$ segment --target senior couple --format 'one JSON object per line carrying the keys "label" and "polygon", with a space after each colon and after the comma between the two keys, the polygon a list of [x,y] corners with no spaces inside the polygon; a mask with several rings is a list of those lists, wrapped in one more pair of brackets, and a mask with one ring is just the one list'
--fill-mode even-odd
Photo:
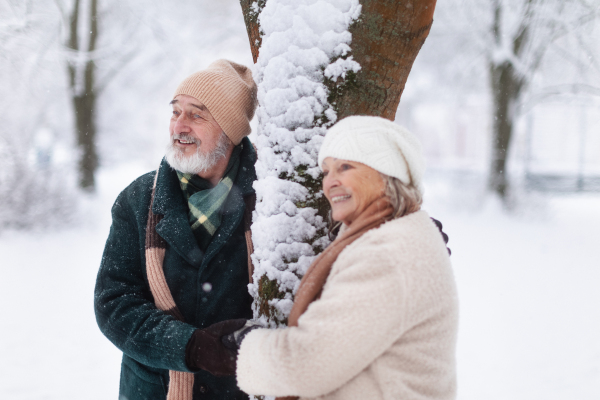
{"label": "senior couple", "polygon": [[380,117],[356,116],[343,119],[328,130],[317,158],[323,173],[323,193],[330,202],[332,220],[342,224],[337,237],[313,262],[299,285],[286,329],[269,330],[253,324],[248,284],[252,276],[250,220],[255,200],[254,188],[256,152],[247,137],[256,106],[256,87],[248,67],[222,59],[182,81],[171,99],[170,145],[158,170],[139,177],[119,195],[112,209],[112,222],[95,288],[95,311],[100,330],[123,352],[119,398],[128,400],[181,399],[248,399],[248,394],[308,399],[453,399],[455,395],[455,348],[457,325],[456,291],[443,233],[421,208],[424,164],[418,141],[406,130]]}

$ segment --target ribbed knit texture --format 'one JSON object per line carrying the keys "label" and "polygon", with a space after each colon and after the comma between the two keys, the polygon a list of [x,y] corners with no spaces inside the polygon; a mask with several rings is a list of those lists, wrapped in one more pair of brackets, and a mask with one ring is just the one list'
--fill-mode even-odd
{"label": "ribbed knit texture", "polygon": [[254,115],[257,103],[257,88],[250,70],[245,66],[226,60],[222,59],[214,62],[206,69],[192,74],[181,83],[175,92],[174,97],[182,94],[192,96],[204,104],[228,137],[237,145],[251,132],[250,122]]}
{"label": "ribbed knit texture", "polygon": [[[147,274],[151,291],[157,308],[183,322],[183,316],[177,306],[173,298],[169,288],[164,274],[163,265],[166,247],[166,243],[163,238],[158,235],[155,228],[164,216],[154,214],[152,210],[158,174],[157,170],[153,187],[152,198],[150,203],[145,242],[146,264]],[[169,371],[170,380],[167,400],[192,400],[193,396],[194,375],[190,373],[178,371]]]}
{"label": "ribbed knit texture", "polygon": [[328,157],[351,161],[360,162],[384,174],[397,178],[405,184],[412,184],[422,193],[422,179],[425,169],[425,162],[418,139],[406,129],[384,118],[372,116],[350,116],[340,121],[328,130],[319,151],[318,164],[322,167],[323,160]]}

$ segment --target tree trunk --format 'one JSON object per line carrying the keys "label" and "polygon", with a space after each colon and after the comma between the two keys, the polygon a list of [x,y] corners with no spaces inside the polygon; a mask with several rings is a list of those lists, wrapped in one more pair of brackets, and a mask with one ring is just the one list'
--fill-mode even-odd
{"label": "tree trunk", "polygon": [[[433,20],[436,0],[361,0],[362,10],[360,19],[350,27],[352,38],[352,56],[361,66],[359,73],[348,72],[348,76],[340,86],[337,82],[329,82],[330,100],[338,114],[338,120],[350,115],[374,115],[393,120],[407,79],[415,59],[429,33]],[[267,0],[257,1],[257,10],[252,9],[253,0],[240,0],[249,38],[253,59],[257,61],[261,42],[258,15],[264,6]]]}
{"label": "tree trunk", "polygon": [[[433,16],[436,0],[361,0],[362,9],[360,17],[348,28],[352,35],[351,52],[341,58],[351,57],[360,64],[361,68],[357,73],[346,71],[345,78],[339,77],[336,82],[326,78],[324,83],[329,90],[328,101],[336,111],[338,120],[350,115],[374,115],[393,120],[409,73],[416,57],[428,34],[433,21]],[[280,179],[292,180],[301,183],[308,191],[307,201],[301,204],[294,204],[299,208],[307,207],[317,210],[318,214],[324,217],[329,213],[329,204],[321,192],[322,176],[316,179],[305,173],[305,167],[296,170],[297,177],[279,176]],[[257,294],[255,294],[255,310],[270,321],[276,319],[271,300],[284,298],[285,290],[279,288],[278,283],[263,275],[257,279]],[[261,45],[260,28],[258,16],[268,1],[240,0],[254,61],[257,62]],[[314,226],[318,229],[310,244],[317,253],[322,250],[314,246],[313,242],[326,234],[325,228]],[[314,123],[314,127],[322,126],[330,122],[325,118],[317,118]]]}
{"label": "tree trunk", "polygon": [[95,175],[98,165],[98,159],[95,140],[96,136],[95,111],[96,98],[93,92],[88,95],[86,94],[79,96],[73,96],[72,100],[75,112],[77,141],[80,150],[79,169],[79,184],[81,188],[87,191],[93,191],[95,187]]}
{"label": "tree trunk", "polygon": [[344,84],[336,89],[331,87],[330,101],[334,106],[340,119],[350,115],[371,115],[380,116],[393,121],[409,74],[416,57],[429,33],[432,24],[436,0],[361,0],[362,10],[360,19],[350,27],[352,38],[352,56],[361,65],[361,69],[354,78],[352,72]]}
{"label": "tree trunk", "polygon": [[[251,51],[253,58],[253,62],[256,63],[258,58],[261,41],[260,29],[258,17],[267,0],[240,0],[244,19],[250,44]],[[256,4],[257,9],[253,9],[253,4]]]}
{"label": "tree trunk", "polygon": [[[68,61],[69,82],[74,112],[77,143],[80,151],[79,158],[79,186],[86,191],[93,191],[95,187],[95,175],[98,165],[98,157],[96,149],[96,125],[95,114],[96,110],[95,77],[95,64],[90,55],[96,49],[97,31],[97,0],[90,0],[88,20],[90,33],[87,37],[87,51],[80,50],[82,40],[79,27],[79,19],[82,9],[80,0],[75,0],[70,18],[68,48],[73,52],[72,59]],[[85,61],[81,62],[78,57],[84,55]]]}
{"label": "tree trunk", "polygon": [[[493,101],[492,153],[488,184],[488,188],[499,196],[502,200],[506,200],[509,190],[509,179],[506,171],[509,149],[513,132],[513,126],[516,115],[516,106],[522,89],[526,82],[524,76],[519,76],[512,62],[508,59],[500,62],[491,59],[489,65],[490,83]],[[492,31],[497,49],[503,47],[502,15],[504,11],[501,0],[493,0],[493,18]],[[524,18],[516,36],[511,39],[513,54],[517,57],[521,57],[529,37],[529,26]],[[526,16],[530,11],[532,0],[528,0],[526,4]]]}
{"label": "tree trunk", "polygon": [[520,88],[519,81],[515,74],[512,64],[506,62],[499,65],[490,64],[490,74],[493,102],[493,130],[492,151],[489,180],[488,184],[491,191],[499,195],[502,200],[506,198],[509,188],[509,181],[506,171],[508,152],[513,132],[513,125],[516,109],[516,102],[519,96]]}

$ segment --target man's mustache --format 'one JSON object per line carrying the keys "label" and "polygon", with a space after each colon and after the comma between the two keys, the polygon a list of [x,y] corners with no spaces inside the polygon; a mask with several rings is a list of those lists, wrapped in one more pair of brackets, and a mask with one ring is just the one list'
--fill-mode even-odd
{"label": "man's mustache", "polygon": [[173,134],[171,137],[173,143],[177,140],[183,140],[181,141],[191,142],[197,145],[198,147],[201,143],[202,142],[200,140],[190,135],[184,134]]}

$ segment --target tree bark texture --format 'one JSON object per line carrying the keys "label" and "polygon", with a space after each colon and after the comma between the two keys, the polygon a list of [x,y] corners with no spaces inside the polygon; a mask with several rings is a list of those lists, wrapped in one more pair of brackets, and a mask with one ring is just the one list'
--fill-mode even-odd
{"label": "tree bark texture", "polygon": [[[259,13],[264,7],[267,0],[240,0],[240,2],[250,44],[251,51],[253,58],[253,62],[256,63],[258,58],[260,46],[262,41],[260,33],[260,28],[258,18]],[[255,2],[257,9],[253,9],[252,6]]]}
{"label": "tree bark texture", "polygon": [[415,59],[429,33],[432,24],[436,0],[361,0],[362,10],[360,18],[349,29],[352,35],[352,56],[361,65],[361,69],[354,78],[351,73],[343,84],[334,88],[329,85],[331,90],[330,101],[334,106],[338,115],[338,120],[350,115],[374,115],[393,120],[409,74]]}
{"label": "tree bark texture", "polygon": [[[352,35],[352,56],[361,66],[361,70],[356,74],[349,72],[345,80],[338,82],[329,82],[330,102],[337,111],[338,120],[350,115],[377,115],[394,121],[397,108],[409,74],[415,59],[429,33],[432,24],[436,0],[361,0],[362,10],[360,18],[349,28]],[[253,0],[240,0],[249,38],[253,59],[256,64],[261,44],[258,14],[267,0],[258,1],[258,13],[252,9]]]}
{"label": "tree bark texture", "polygon": [[82,35],[79,28],[79,20],[82,8],[80,0],[75,0],[69,23],[69,37],[67,46],[72,52],[72,58],[68,63],[69,82],[75,118],[75,126],[77,142],[80,151],[79,158],[79,185],[83,190],[93,191],[95,187],[95,175],[98,165],[98,157],[96,149],[96,125],[95,114],[96,110],[95,77],[96,66],[90,55],[95,50],[97,37],[97,0],[90,0],[89,15],[89,33],[87,37],[87,48],[84,52],[86,61],[80,62],[78,58],[81,51]]}

